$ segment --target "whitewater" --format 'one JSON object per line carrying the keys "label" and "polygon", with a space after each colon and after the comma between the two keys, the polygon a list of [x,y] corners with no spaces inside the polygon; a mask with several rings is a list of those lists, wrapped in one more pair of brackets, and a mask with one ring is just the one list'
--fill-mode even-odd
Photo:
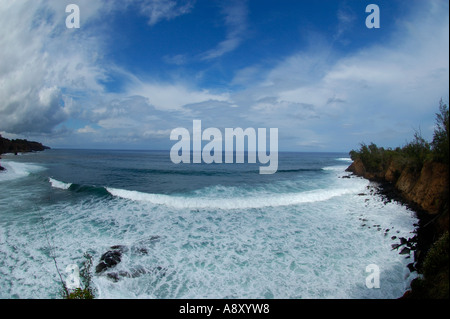
{"label": "whitewater", "polygon": [[[407,265],[413,261],[413,252],[403,255],[391,247],[401,239],[413,237],[417,219],[414,212],[396,202],[385,202],[376,191],[377,185],[344,171],[351,162],[346,153],[279,153],[279,171],[271,177],[258,175],[258,167],[250,164],[218,165],[177,165],[170,163],[169,152],[68,150],[48,150],[40,153],[3,156],[2,164],[7,170],[0,173],[0,298],[62,298],[61,284],[54,262],[54,257],[64,279],[70,275],[64,271],[68,266],[77,265],[90,279],[96,298],[200,299],[205,298],[298,299],[327,299],[400,298],[417,274],[409,271]],[[111,251],[112,247],[121,247],[121,261],[116,265],[98,274],[95,269],[103,253]],[[380,268],[380,289],[366,287],[367,266],[373,264]]]}

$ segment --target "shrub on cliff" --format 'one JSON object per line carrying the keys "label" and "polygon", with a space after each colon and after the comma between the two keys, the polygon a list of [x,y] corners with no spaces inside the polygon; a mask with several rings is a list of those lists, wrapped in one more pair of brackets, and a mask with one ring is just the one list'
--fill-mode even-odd
{"label": "shrub on cliff", "polygon": [[433,140],[431,143],[433,152],[433,156],[434,160],[448,164],[449,162],[449,110],[447,105],[442,102],[442,99],[440,102],[439,111],[436,115],[436,127],[434,133]]}
{"label": "shrub on cliff", "polygon": [[399,148],[395,150],[389,149],[385,149],[382,147],[378,147],[376,144],[372,143],[369,145],[362,143],[359,151],[352,150],[350,153],[350,156],[352,160],[360,159],[363,163],[366,171],[371,172],[376,172],[386,170],[390,162],[393,158],[398,157]]}
{"label": "shrub on cliff", "polygon": [[408,297],[411,298],[416,298],[449,299],[449,257],[448,253],[449,245],[449,233],[446,232],[431,246],[425,258],[422,268],[423,278],[417,277],[411,284],[412,291]]}
{"label": "shrub on cliff", "polygon": [[414,135],[414,140],[406,144],[401,150],[403,158],[407,165],[411,168],[416,171],[420,171],[422,169],[424,162],[430,158],[431,151],[431,147],[429,143],[421,136],[420,132],[416,131]]}
{"label": "shrub on cliff", "polygon": [[448,269],[449,259],[448,251],[449,247],[449,233],[445,232],[432,246],[428,252],[423,265],[423,273],[425,277],[429,277],[435,275],[443,269]]}
{"label": "shrub on cliff", "polygon": [[383,147],[379,147],[373,143],[369,145],[362,143],[359,150],[353,150],[349,153],[352,160],[354,161],[357,159],[361,160],[367,172],[375,173],[385,171],[393,160],[399,166],[405,167],[406,166],[419,173],[425,162],[431,160],[449,164],[449,113],[448,106],[440,101],[439,111],[436,115],[436,127],[434,132],[433,141],[430,143],[422,137],[420,131],[416,131],[414,135],[414,139],[401,148],[399,147],[393,150],[389,148],[385,150]]}

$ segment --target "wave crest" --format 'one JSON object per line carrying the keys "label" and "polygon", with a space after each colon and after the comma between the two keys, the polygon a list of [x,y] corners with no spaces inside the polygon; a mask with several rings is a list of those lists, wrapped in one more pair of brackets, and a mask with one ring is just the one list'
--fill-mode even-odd
{"label": "wave crest", "polygon": [[325,201],[337,196],[341,196],[347,194],[355,193],[357,189],[349,188],[340,188],[324,190],[317,190],[288,194],[275,194],[268,196],[254,196],[226,198],[194,197],[180,196],[160,194],[143,193],[143,192],[111,188],[105,188],[113,196],[134,201],[139,201],[148,202],[155,205],[162,205],[180,209],[245,209],[271,207],[288,206],[321,201]]}
{"label": "wave crest", "polygon": [[45,168],[36,164],[7,161],[3,161],[2,166],[7,170],[0,174],[0,182],[3,181],[12,180],[25,177],[30,175],[30,174],[45,170]]}
{"label": "wave crest", "polygon": [[66,190],[69,189],[72,185],[72,183],[66,183],[56,180],[52,178],[49,178],[49,181],[54,189],[55,188]]}

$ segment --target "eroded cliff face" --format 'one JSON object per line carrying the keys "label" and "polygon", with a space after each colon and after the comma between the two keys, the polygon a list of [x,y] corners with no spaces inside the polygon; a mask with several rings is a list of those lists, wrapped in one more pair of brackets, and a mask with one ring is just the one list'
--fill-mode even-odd
{"label": "eroded cliff face", "polygon": [[[357,175],[373,181],[382,182],[381,194],[409,205],[416,211],[419,221],[415,236],[410,239],[415,239],[415,247],[413,268],[426,275],[422,278],[417,278],[411,283],[411,287],[402,298],[441,298],[448,299],[449,293],[448,280],[449,276],[448,255],[448,241],[449,218],[448,209],[449,187],[449,170],[447,165],[436,162],[426,162],[419,172],[404,164],[392,161],[386,169],[375,172],[367,172],[362,161],[357,159],[349,166],[347,170]],[[437,250],[441,246],[445,248]],[[443,238],[447,240],[443,242]]]}
{"label": "eroded cliff face", "polygon": [[426,162],[423,166],[420,172],[415,172],[412,168],[402,166],[394,162],[391,163],[386,170],[378,172],[367,172],[361,160],[357,159],[351,164],[347,170],[357,175],[374,181],[391,183],[401,195],[405,201],[413,203],[417,205],[423,210],[430,214],[437,214],[443,210],[445,204],[448,200],[449,187],[448,182],[449,173],[448,168],[445,164],[434,162]]}

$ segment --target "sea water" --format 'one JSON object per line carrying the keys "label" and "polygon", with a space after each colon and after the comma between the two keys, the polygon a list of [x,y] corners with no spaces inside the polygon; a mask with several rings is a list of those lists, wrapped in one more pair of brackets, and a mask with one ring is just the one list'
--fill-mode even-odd
{"label": "sea water", "polygon": [[[69,266],[81,269],[88,278],[97,298],[257,298],[399,298],[417,275],[406,266],[414,260],[412,254],[400,254],[390,246],[402,238],[412,237],[417,219],[414,212],[396,202],[386,202],[374,191],[377,185],[344,171],[351,162],[346,153],[280,153],[278,172],[272,175],[260,175],[256,164],[173,164],[167,151],[47,150],[43,152],[18,155],[4,155],[1,163],[7,170],[0,173],[0,298],[62,298],[62,282],[71,275],[64,270]],[[111,250],[112,245],[121,247],[121,260],[116,266],[97,274],[95,268],[104,253]],[[366,271],[367,265],[376,265],[379,270],[379,288],[367,285],[365,280],[372,274]]]}

